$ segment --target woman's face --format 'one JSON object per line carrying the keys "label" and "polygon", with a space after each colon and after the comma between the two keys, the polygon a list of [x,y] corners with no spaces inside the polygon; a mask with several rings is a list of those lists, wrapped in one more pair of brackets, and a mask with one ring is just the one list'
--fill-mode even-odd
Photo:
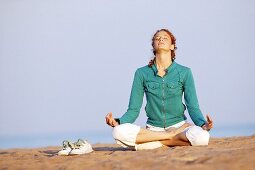
{"label": "woman's face", "polygon": [[169,51],[174,49],[174,46],[171,41],[171,37],[164,31],[161,31],[159,32],[154,36],[153,47],[156,52],[163,51]]}

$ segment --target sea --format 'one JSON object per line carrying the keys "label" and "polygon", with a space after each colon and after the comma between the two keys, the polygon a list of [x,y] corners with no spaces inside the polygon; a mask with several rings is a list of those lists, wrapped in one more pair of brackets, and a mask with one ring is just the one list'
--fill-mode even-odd
{"label": "sea", "polygon": [[[73,132],[63,133],[40,134],[12,135],[0,135],[0,149],[21,148],[33,148],[53,146],[62,146],[62,141],[67,140],[74,142],[78,140],[80,138],[86,140],[90,143],[93,144],[97,144],[101,143],[105,144],[110,143],[115,143],[115,140],[113,139],[111,130],[106,130],[108,131],[103,131]],[[220,137],[227,137],[248,136],[255,135],[255,126],[253,123],[252,125],[234,126],[228,126],[214,127],[210,132],[211,137],[219,138]]]}

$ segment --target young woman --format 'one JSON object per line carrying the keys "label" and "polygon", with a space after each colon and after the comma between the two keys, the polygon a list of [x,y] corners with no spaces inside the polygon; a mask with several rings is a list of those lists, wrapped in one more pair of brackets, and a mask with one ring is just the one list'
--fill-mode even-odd
{"label": "young woman", "polygon": [[[208,132],[213,126],[213,122],[207,114],[207,122],[204,118],[200,110],[197,97],[192,73],[190,68],[180,65],[175,62],[176,39],[170,31],[166,29],[160,29],[153,35],[152,42],[153,52],[155,56],[148,65],[136,70],[132,87],[128,110],[121,118],[114,119],[111,112],[105,116],[107,124],[113,127],[113,136],[117,143],[125,147],[132,147],[137,150],[148,149],[154,149],[165,145],[167,146],[204,145],[208,145],[210,136]],[[141,108],[144,94],[146,95],[147,103],[145,109],[148,118],[146,128],[142,128],[136,125],[132,124],[138,116]],[[184,113],[187,107],[190,116],[195,125],[192,125],[186,122],[186,118]],[[183,104],[182,99],[183,93],[186,106]]]}

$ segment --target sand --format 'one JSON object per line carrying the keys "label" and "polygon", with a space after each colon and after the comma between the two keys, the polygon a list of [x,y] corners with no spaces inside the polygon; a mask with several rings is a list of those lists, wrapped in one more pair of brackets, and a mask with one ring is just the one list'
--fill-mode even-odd
{"label": "sand", "polygon": [[67,156],[58,156],[57,153],[62,147],[51,147],[27,149],[0,149],[0,169],[87,169],[91,170],[95,169],[98,170],[105,169],[103,170],[118,169],[143,169],[141,170],[152,169],[158,170],[163,169],[168,169],[207,170],[223,170],[228,169],[235,170],[255,170],[255,135],[251,136],[245,137],[217,138],[211,138],[209,146],[196,146],[174,147],[170,148],[166,147],[153,150],[133,151],[122,148],[115,144],[97,144],[93,145],[94,152],[85,155]]}

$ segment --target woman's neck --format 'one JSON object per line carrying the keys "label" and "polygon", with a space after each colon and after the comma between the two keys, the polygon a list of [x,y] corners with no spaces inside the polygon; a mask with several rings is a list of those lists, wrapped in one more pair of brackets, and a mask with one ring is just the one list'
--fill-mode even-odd
{"label": "woman's neck", "polygon": [[156,65],[158,69],[165,69],[169,67],[172,63],[171,54],[171,50],[170,52],[164,53],[157,53],[156,56]]}

